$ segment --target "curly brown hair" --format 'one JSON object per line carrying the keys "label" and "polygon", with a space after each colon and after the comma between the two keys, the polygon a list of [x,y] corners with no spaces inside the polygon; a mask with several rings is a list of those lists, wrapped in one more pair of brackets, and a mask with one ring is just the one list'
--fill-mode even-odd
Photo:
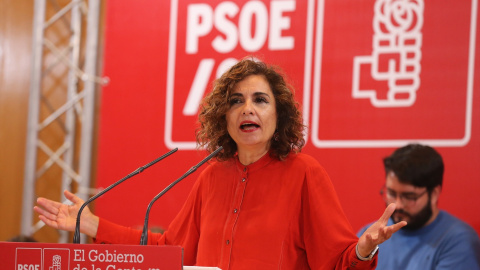
{"label": "curly brown hair", "polygon": [[204,98],[198,118],[199,127],[196,131],[196,140],[199,148],[204,147],[210,152],[214,151],[222,145],[223,149],[216,157],[218,161],[224,161],[234,156],[237,151],[237,146],[234,140],[230,136],[227,130],[227,125],[226,114],[230,107],[229,99],[235,85],[250,75],[262,75],[266,78],[275,97],[277,116],[277,129],[271,140],[270,149],[270,155],[275,158],[282,160],[291,152],[300,152],[305,143],[303,132],[305,128],[298,103],[295,101],[293,88],[286,82],[283,75],[278,67],[268,65],[262,61],[257,61],[250,57],[243,59],[233,66],[219,78],[214,81],[213,90]]}

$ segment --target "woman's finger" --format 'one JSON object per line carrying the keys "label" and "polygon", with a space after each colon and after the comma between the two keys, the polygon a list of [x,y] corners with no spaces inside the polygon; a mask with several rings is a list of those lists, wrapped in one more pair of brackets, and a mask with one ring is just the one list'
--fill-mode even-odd
{"label": "woman's finger", "polygon": [[42,215],[39,215],[39,219],[45,223],[47,225],[53,228],[58,229],[59,229],[58,227],[58,223],[55,221],[53,221]]}
{"label": "woman's finger", "polygon": [[64,193],[65,197],[70,201],[74,203],[74,204],[81,203],[83,204],[83,200],[79,198],[79,197],[67,190],[65,190]]}
{"label": "woman's finger", "polygon": [[62,205],[61,203],[53,201],[41,197],[37,199],[37,204],[41,206],[42,208],[51,213],[57,215],[59,212],[59,210]]}
{"label": "woman's finger", "polygon": [[384,223],[382,224],[387,224],[388,221],[395,210],[396,206],[395,203],[392,203],[388,205],[383,214],[378,221]]}

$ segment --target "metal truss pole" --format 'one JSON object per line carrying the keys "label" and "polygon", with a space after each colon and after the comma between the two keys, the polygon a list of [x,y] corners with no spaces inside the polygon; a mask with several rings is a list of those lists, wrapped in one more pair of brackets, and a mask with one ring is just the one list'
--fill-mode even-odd
{"label": "metal truss pole", "polygon": [[[64,1],[50,0],[48,6],[46,0],[35,0],[33,30],[33,47],[26,150],[25,162],[21,234],[32,235],[45,225],[40,221],[33,225],[35,198],[42,195],[35,192],[37,185],[43,181],[58,181],[60,188],[59,192],[64,201],[63,190],[76,191],[77,196],[85,200],[89,197],[93,132],[94,113],[95,105],[95,90],[98,84],[107,81],[96,77],[100,0],[80,0]],[[59,242],[66,242],[69,234],[60,232]],[[48,174],[54,167],[61,170],[61,174]],[[53,15],[46,20],[46,13],[51,14],[53,9]],[[62,136],[58,135],[58,130],[62,130]],[[52,84],[51,81],[64,83]],[[54,96],[53,92],[62,92]],[[65,97],[59,102],[59,96]],[[53,175],[58,178],[51,179]],[[84,236],[81,242],[85,242]]]}

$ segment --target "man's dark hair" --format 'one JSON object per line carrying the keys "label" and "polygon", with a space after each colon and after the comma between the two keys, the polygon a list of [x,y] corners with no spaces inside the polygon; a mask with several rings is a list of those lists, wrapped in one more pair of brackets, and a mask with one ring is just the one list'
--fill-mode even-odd
{"label": "man's dark hair", "polygon": [[425,187],[431,192],[436,186],[441,186],[443,182],[444,164],[441,155],[436,150],[429,146],[417,144],[410,144],[396,150],[389,156],[383,159],[384,165],[385,173],[394,172],[400,182],[418,187]]}

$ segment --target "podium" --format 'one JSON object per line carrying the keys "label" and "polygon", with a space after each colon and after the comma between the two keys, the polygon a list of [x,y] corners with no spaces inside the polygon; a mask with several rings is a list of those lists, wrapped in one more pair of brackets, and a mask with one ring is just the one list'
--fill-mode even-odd
{"label": "podium", "polygon": [[0,269],[5,270],[182,270],[183,264],[183,249],[178,246],[151,246],[129,245],[73,244],[38,243],[18,242],[0,242]]}

